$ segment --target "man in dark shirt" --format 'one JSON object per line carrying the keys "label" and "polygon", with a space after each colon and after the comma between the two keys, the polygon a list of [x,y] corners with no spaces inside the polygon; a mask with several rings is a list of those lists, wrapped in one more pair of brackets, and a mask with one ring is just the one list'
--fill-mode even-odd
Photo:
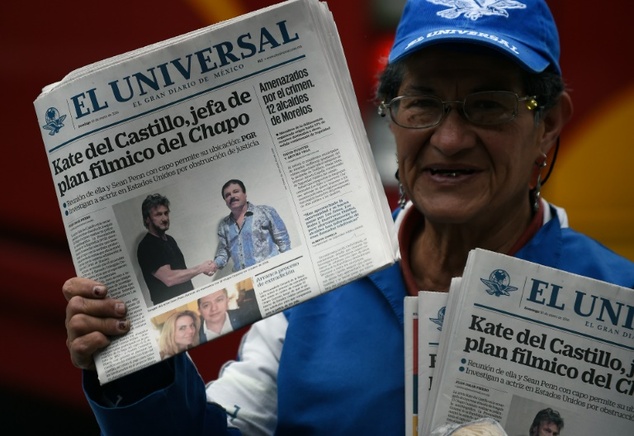
{"label": "man in dark shirt", "polygon": [[170,224],[169,215],[169,199],[159,194],[151,194],[145,199],[142,205],[143,222],[148,232],[138,245],[137,252],[137,258],[150,294],[151,299],[153,304],[159,304],[193,289],[192,278],[202,273],[208,274],[212,272],[212,261],[206,261],[191,268],[187,268],[184,257],[174,238],[166,234]]}

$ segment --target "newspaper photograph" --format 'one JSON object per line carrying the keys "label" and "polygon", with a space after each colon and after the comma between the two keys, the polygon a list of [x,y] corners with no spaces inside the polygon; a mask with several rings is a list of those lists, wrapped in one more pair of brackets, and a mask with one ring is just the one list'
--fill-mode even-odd
{"label": "newspaper photograph", "polygon": [[424,434],[445,423],[462,423],[484,417],[496,419],[510,436],[527,435],[535,416],[542,411],[554,412],[563,422],[563,434],[632,434],[634,428],[634,292],[630,289],[565,272],[504,255],[477,249],[470,253],[464,275],[450,291],[429,404],[425,413]]}
{"label": "newspaper photograph", "polygon": [[99,280],[108,286],[112,297],[125,300],[132,325],[130,333],[116,340],[95,358],[100,382],[108,382],[309,299],[393,263],[398,255],[388,203],[373,161],[335,24],[325,3],[314,0],[291,0],[81,68],[44,89],[34,103],[69,245],[77,275]]}

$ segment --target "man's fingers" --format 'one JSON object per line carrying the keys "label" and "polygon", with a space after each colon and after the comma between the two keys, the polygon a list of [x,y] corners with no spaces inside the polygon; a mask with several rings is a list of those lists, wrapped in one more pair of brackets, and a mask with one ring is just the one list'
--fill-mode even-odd
{"label": "man's fingers", "polygon": [[66,281],[61,289],[67,302],[66,311],[67,344],[73,364],[81,369],[94,369],[93,357],[95,353],[109,345],[112,337],[127,333],[130,329],[130,322],[126,317],[127,312],[125,304],[121,301],[107,297],[107,287],[100,283],[86,278],[75,277]]}
{"label": "man's fingers", "polygon": [[112,336],[121,335],[129,331],[130,327],[130,321],[123,318],[103,318],[87,315],[83,313],[78,313],[66,318],[66,324],[68,339],[71,341],[79,337],[89,335],[93,332],[97,332],[107,336]]}
{"label": "man's fingers", "polygon": [[83,369],[95,369],[94,361],[93,357],[95,353],[109,345],[111,341],[108,337],[98,332],[94,331],[89,334],[72,339],[67,339],[67,345],[70,352],[72,363],[77,367]]}
{"label": "man's fingers", "polygon": [[107,293],[107,287],[101,283],[90,279],[79,277],[75,277],[66,281],[62,287],[62,291],[66,300],[69,301],[75,296],[79,296],[87,298],[93,298],[100,299],[105,297]]}
{"label": "man's fingers", "polygon": [[120,318],[125,317],[127,310],[125,305],[122,301],[108,298],[107,299],[97,300],[89,298],[85,298],[80,296],[73,296],[68,302],[66,309],[66,317],[68,319],[77,314],[84,314],[95,317],[105,318],[109,317]]}
{"label": "man's fingers", "polygon": [[[73,364],[78,367],[84,369],[94,369],[93,357],[95,353],[109,345],[111,341],[110,337],[121,335],[127,333],[130,329],[130,324],[129,320],[118,318],[101,318],[88,315],[80,312],[66,318],[67,338],[67,344]],[[81,297],[74,297],[71,301],[77,299],[81,299]]]}

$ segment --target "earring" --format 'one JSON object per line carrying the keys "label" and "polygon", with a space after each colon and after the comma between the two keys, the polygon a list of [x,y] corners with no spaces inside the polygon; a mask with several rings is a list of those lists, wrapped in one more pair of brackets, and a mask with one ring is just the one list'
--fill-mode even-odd
{"label": "earring", "polygon": [[398,203],[400,208],[403,209],[404,209],[407,202],[407,199],[404,190],[403,186],[399,181],[398,185],[399,191],[399,198]]}
{"label": "earring", "polygon": [[541,185],[541,174],[538,176],[536,185],[534,189],[533,196],[533,212],[536,213],[539,209]]}
{"label": "earring", "polygon": [[404,188],[402,184],[399,179],[399,171],[397,170],[395,174],[395,177],[398,182],[398,186],[399,194],[398,204],[401,209],[404,209],[407,202],[407,199]]}
{"label": "earring", "polygon": [[547,156],[542,151],[542,157],[535,161],[537,176],[535,186],[532,190],[533,196],[533,213],[537,212],[539,208],[540,199],[541,195],[541,188],[542,184],[541,179],[541,170],[547,166],[547,161],[546,163]]}

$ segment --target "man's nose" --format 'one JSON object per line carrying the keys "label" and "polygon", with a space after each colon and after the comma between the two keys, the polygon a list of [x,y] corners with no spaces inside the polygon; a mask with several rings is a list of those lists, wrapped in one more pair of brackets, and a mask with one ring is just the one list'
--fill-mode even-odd
{"label": "man's nose", "polygon": [[[462,112],[460,107],[456,107],[455,110],[446,110],[441,121],[437,126],[433,127],[434,130],[430,141],[435,148],[441,151],[444,155],[449,156],[456,154],[465,149],[473,147],[476,143],[472,129],[470,124]],[[450,105],[445,107],[451,109]]]}

